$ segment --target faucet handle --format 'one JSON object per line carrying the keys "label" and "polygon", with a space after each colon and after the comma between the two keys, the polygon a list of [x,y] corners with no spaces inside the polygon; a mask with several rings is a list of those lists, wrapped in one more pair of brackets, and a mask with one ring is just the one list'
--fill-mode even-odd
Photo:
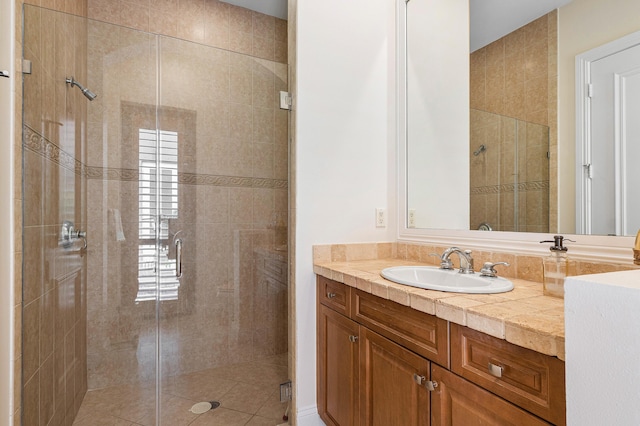
{"label": "faucet handle", "polygon": [[490,262],[485,262],[480,272],[481,272],[481,276],[488,277],[497,277],[497,271],[495,270],[495,266],[502,265],[506,266],[510,266],[511,265],[507,262],[498,262],[494,263]]}

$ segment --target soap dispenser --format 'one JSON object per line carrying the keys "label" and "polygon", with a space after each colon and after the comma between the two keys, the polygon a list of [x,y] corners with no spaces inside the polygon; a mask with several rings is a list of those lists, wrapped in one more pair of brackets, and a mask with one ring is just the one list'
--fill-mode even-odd
{"label": "soap dispenser", "polygon": [[543,290],[544,295],[559,297],[564,297],[564,281],[567,276],[575,275],[576,267],[575,261],[569,259],[567,254],[568,248],[564,246],[564,241],[574,241],[567,239],[560,235],[555,235],[553,241],[541,241],[541,243],[554,243],[550,248],[551,254],[543,260],[544,273]]}

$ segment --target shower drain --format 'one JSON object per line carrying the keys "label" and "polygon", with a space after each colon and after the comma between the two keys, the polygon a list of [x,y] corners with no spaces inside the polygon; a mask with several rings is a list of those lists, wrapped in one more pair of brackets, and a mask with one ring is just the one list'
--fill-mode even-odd
{"label": "shower drain", "polygon": [[195,414],[202,414],[210,410],[216,409],[220,406],[220,402],[216,401],[212,401],[208,402],[200,402],[195,404],[191,407],[190,411]]}

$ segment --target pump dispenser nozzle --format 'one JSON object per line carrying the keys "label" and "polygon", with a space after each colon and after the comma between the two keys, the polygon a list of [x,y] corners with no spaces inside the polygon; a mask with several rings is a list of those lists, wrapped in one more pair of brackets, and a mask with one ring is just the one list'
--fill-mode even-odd
{"label": "pump dispenser nozzle", "polygon": [[575,242],[575,241],[568,239],[561,235],[555,235],[553,241],[550,240],[540,241],[540,243],[554,243],[554,245],[550,247],[550,251],[555,252],[565,252],[569,249],[563,245],[564,241]]}
{"label": "pump dispenser nozzle", "polygon": [[634,255],[634,263],[640,265],[640,230],[639,230],[636,237],[635,244],[633,251]]}

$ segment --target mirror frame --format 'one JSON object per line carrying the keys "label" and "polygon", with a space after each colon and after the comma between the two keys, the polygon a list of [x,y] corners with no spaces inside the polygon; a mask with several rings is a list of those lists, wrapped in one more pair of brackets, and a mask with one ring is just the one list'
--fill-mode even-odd
{"label": "mirror frame", "polygon": [[[424,228],[407,228],[407,187],[407,99],[406,54],[407,45],[406,34],[406,0],[397,0],[396,7],[396,115],[397,189],[397,240],[405,242],[427,243],[443,247],[456,246],[477,250],[503,252],[514,252],[539,256],[543,256],[549,253],[547,245],[540,244],[540,241],[551,239],[553,234],[493,231],[432,229]],[[635,237],[562,234],[577,242],[571,244],[570,253],[581,259],[620,263],[633,264],[632,251]],[[464,84],[469,85],[469,79],[456,85]]]}

